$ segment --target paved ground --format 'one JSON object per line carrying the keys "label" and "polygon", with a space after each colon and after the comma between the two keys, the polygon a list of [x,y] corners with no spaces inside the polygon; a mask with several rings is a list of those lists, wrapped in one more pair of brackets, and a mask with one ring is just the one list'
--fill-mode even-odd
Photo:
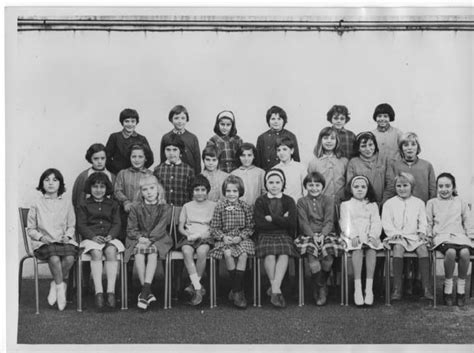
{"label": "paved ground", "polygon": [[439,306],[435,309],[427,302],[412,298],[387,307],[381,298],[372,308],[343,307],[339,303],[339,295],[333,295],[328,305],[324,307],[315,307],[308,296],[306,306],[298,307],[296,298],[288,297],[288,307],[282,310],[274,309],[265,297],[260,308],[250,307],[246,310],[233,309],[224,298],[226,288],[221,289],[217,308],[209,309],[207,301],[198,308],[189,306],[182,301],[176,302],[171,310],[163,310],[161,294],[158,302],[147,313],[136,309],[134,300],[130,302],[130,309],[126,311],[96,312],[93,308],[92,297],[85,298],[85,311],[77,313],[75,303],[69,304],[64,313],[49,307],[46,301],[48,281],[41,281],[40,294],[40,315],[35,315],[33,281],[24,279],[24,290],[20,304],[18,328],[18,344],[78,344],[149,343],[174,344],[179,343],[232,344],[341,344],[407,343],[424,344],[457,343],[474,344],[474,304],[471,300],[465,308]]}

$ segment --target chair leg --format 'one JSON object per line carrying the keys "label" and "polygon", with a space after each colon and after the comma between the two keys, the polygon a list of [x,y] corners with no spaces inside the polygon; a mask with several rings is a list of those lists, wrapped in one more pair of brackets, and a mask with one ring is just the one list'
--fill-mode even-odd
{"label": "chair leg", "polygon": [[78,312],[82,312],[82,262],[79,254],[79,257],[77,261],[77,284],[76,282],[77,290],[77,310]]}
{"label": "chair leg", "polygon": [[258,307],[261,307],[261,259],[259,258],[257,258],[257,295]]}
{"label": "chair leg", "polygon": [[385,303],[388,307],[389,306],[391,305],[390,300],[391,282],[391,264],[390,259],[391,255],[390,250],[386,250],[385,259],[386,257],[386,276],[385,295]]}
{"label": "chair leg", "polygon": [[38,263],[36,258],[33,258],[34,262],[34,268],[35,286],[35,298],[36,310],[35,314],[39,314],[39,288],[38,269]]}
{"label": "chair leg", "polygon": [[345,269],[344,271],[345,263],[345,255],[344,253],[341,257],[341,272],[340,287],[341,285],[340,295],[341,299],[340,304],[342,307],[345,303],[345,294],[344,296],[345,290]]}
{"label": "chair leg", "polygon": [[125,310],[128,309],[126,294],[127,290],[126,283],[125,277],[126,278],[124,263],[124,260],[123,253],[120,253],[120,258],[119,262],[120,266],[120,270],[121,290],[121,310]]}
{"label": "chair leg", "polygon": [[349,305],[348,280],[348,256],[347,251],[344,255],[344,265],[345,279],[344,277],[345,285],[345,306],[347,306]]}
{"label": "chair leg", "polygon": [[470,287],[470,295],[471,299],[473,295],[473,288],[474,272],[473,274],[474,270],[474,259],[472,259],[471,262],[471,270]]}
{"label": "chair leg", "polygon": [[22,285],[23,271],[23,265],[25,260],[29,258],[27,255],[20,260],[19,266],[18,279],[18,291],[19,289],[18,295],[18,299],[20,303]]}
{"label": "chair leg", "polygon": [[169,291],[168,289],[170,280],[169,279],[169,255],[168,253],[165,259],[165,281],[164,300],[164,308],[165,310],[168,309],[168,302],[169,300],[168,295]]}
{"label": "chair leg", "polygon": [[253,306],[256,307],[257,305],[257,259],[254,255],[252,262],[253,274]]}
{"label": "chair leg", "polygon": [[214,258],[210,257],[210,305],[211,309],[215,307],[216,305],[216,263]]}
{"label": "chair leg", "polygon": [[303,261],[304,261],[302,257],[301,256],[298,260],[298,278],[299,290],[298,288],[299,296],[299,305],[300,307],[304,305],[304,279],[303,268],[304,264]]}

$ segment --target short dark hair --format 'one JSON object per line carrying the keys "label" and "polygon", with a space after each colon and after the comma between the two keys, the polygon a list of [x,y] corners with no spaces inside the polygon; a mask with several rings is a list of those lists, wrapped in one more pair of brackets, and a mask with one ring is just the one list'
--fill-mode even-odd
{"label": "short dark hair", "polygon": [[214,145],[209,145],[205,147],[202,152],[202,158],[203,162],[206,156],[213,157],[219,159],[219,153],[217,147]]}
{"label": "short dark hair", "polygon": [[312,153],[316,156],[314,157],[320,158],[323,154],[322,138],[334,134],[336,138],[336,145],[333,152],[336,157],[339,158],[342,156],[342,153],[340,145],[340,141],[338,132],[334,127],[330,126],[322,129],[319,134],[318,138],[317,143]]}
{"label": "short dark hair", "polygon": [[94,143],[88,148],[86,152],[85,158],[89,163],[93,163],[91,159],[94,154],[102,151],[106,152],[105,146],[103,144],[99,143]]}
{"label": "short dark hair", "polygon": [[361,143],[366,143],[370,140],[372,140],[375,146],[375,151],[373,152],[378,154],[379,150],[377,142],[375,135],[371,132],[366,131],[368,132],[362,132],[357,135],[355,140],[354,143],[354,150],[357,155],[360,156],[360,151],[359,151]]}
{"label": "short dark hair", "polygon": [[270,119],[273,114],[278,114],[283,120],[283,126],[284,128],[288,121],[288,120],[286,112],[280,107],[278,106],[272,106],[267,110],[266,117],[267,124],[270,125],[269,122]]}
{"label": "short dark hair", "polygon": [[243,196],[245,192],[245,189],[243,181],[240,177],[236,175],[230,174],[224,181],[222,185],[222,193],[225,197],[225,193],[228,185],[231,184],[237,185],[237,186],[239,193],[239,197]]}
{"label": "short dark hair", "polygon": [[133,109],[127,108],[123,110],[122,110],[119,116],[120,123],[123,125],[123,121],[130,118],[136,119],[137,125],[139,122],[139,116],[137,111]]}
{"label": "short dark hair", "polygon": [[192,186],[192,190],[193,190],[197,187],[198,187],[202,186],[206,188],[208,194],[210,192],[211,188],[210,183],[207,177],[202,174],[198,174],[193,180]]}
{"label": "short dark hair", "polygon": [[57,169],[53,168],[49,168],[43,172],[40,177],[38,185],[36,189],[44,194],[46,193],[46,191],[43,184],[45,179],[51,175],[52,173],[56,179],[58,179],[59,183],[58,196],[62,195],[66,190],[65,187],[64,178],[60,171]]}
{"label": "short dark hair", "polygon": [[[367,192],[366,196],[367,200],[371,203],[373,202],[377,202],[375,192],[373,187],[370,181],[367,177],[363,176],[367,181],[368,185],[367,186]],[[352,183],[355,178],[358,178],[362,176],[360,175],[354,175],[348,183],[347,183],[345,187],[345,191],[344,200],[347,201],[351,199],[353,195],[352,194]]]}
{"label": "short dark hair", "polygon": [[438,184],[439,179],[443,177],[446,178],[450,179],[453,187],[453,196],[458,196],[458,194],[456,188],[456,182],[455,178],[452,174],[447,172],[442,172],[444,173],[439,174],[437,178],[436,179],[436,184]]}
{"label": "short dark hair", "polygon": [[329,111],[327,113],[327,122],[328,120],[331,124],[332,123],[332,119],[335,113],[340,114],[341,114],[345,116],[346,118],[346,123],[350,121],[350,114],[347,107],[343,105],[333,105]]}
{"label": "short dark hair", "polygon": [[171,123],[174,115],[178,115],[182,113],[185,113],[186,117],[186,120],[189,121],[189,115],[187,110],[184,106],[180,105],[176,105],[170,110],[168,118]]}
{"label": "short dark hair", "polygon": [[238,149],[236,155],[237,161],[238,159],[238,164],[241,165],[240,157],[242,156],[243,152],[247,150],[251,150],[254,156],[254,160],[255,160],[257,153],[256,147],[252,143],[244,142]]}
{"label": "short dark hair", "polygon": [[394,121],[395,115],[395,113],[392,107],[387,103],[384,103],[377,105],[374,111],[373,116],[373,120],[376,121],[376,117],[380,114],[388,114],[389,116],[389,121]]}
{"label": "short dark hair", "polygon": [[296,148],[295,147],[295,142],[290,137],[286,136],[282,137],[280,137],[276,139],[275,148],[277,148],[280,146],[284,145],[292,149]]}
{"label": "short dark hair", "polygon": [[185,147],[184,143],[181,137],[177,134],[171,134],[169,135],[163,139],[162,144],[163,154],[167,146],[174,146],[178,148],[183,155],[185,148]]}
{"label": "short dark hair", "polygon": [[267,184],[267,180],[270,176],[275,175],[279,176],[283,178],[282,183],[282,191],[284,191],[286,187],[286,176],[283,170],[279,168],[272,168],[267,171],[266,172],[264,176],[264,186],[267,191],[268,191]]}
{"label": "short dark hair", "polygon": [[[228,119],[231,121],[232,125],[231,129],[228,135],[230,137],[236,136],[237,135],[237,131],[235,119],[235,115],[230,111],[224,111],[219,113],[216,117],[215,125],[213,130],[218,136],[222,136],[222,133],[220,132],[219,125],[220,120],[224,119]],[[223,113],[228,113],[229,116],[223,115]]]}
{"label": "short dark hair", "polygon": [[144,166],[145,168],[149,168],[153,163],[153,157],[152,152],[148,146],[148,145],[140,143],[133,143],[129,148],[128,155],[128,159],[130,162],[131,155],[134,150],[141,150],[144,152],[145,158],[145,162]]}
{"label": "short dark hair", "polygon": [[113,191],[113,187],[111,182],[106,174],[102,172],[93,172],[87,179],[84,186],[84,192],[87,194],[91,194],[91,187],[96,184],[101,184],[105,185],[106,189],[106,196],[112,195]]}
{"label": "short dark hair", "polygon": [[320,173],[318,172],[311,172],[313,173],[309,173],[304,179],[303,181],[303,185],[306,189],[308,183],[313,182],[317,183],[321,183],[323,185],[323,189],[325,187],[326,183],[324,176]]}

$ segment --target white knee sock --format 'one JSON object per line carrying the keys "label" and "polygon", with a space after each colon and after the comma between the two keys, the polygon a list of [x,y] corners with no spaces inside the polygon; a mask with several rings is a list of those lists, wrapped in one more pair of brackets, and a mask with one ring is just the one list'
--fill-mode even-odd
{"label": "white knee sock", "polygon": [[460,294],[464,294],[465,292],[465,286],[466,280],[464,279],[458,278],[457,283],[457,293]]}
{"label": "white knee sock", "polygon": [[189,276],[195,290],[200,290],[202,287],[200,283],[200,279],[197,273],[194,273]]}
{"label": "white knee sock", "polygon": [[451,294],[453,290],[453,278],[447,279],[449,278],[445,278],[444,283],[444,293],[447,294]]}
{"label": "white knee sock", "polygon": [[95,293],[101,293],[103,292],[102,279],[102,267],[103,269],[102,261],[91,261],[90,264],[92,277],[93,279],[95,289]]}
{"label": "white knee sock", "polygon": [[117,273],[117,269],[118,261],[114,260],[112,261],[105,261],[105,268],[107,279],[107,293],[115,293],[115,286]]}

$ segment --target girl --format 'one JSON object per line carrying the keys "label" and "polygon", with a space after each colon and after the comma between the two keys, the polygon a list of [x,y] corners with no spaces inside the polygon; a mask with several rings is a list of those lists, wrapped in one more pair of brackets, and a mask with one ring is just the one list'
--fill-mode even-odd
{"label": "girl", "polygon": [[117,272],[117,252],[124,252],[124,246],[121,241],[117,239],[121,229],[120,214],[119,204],[109,196],[112,194],[112,185],[107,175],[101,172],[97,172],[90,175],[86,181],[84,192],[90,196],[81,202],[77,208],[77,230],[84,240],[80,243],[80,247],[84,249],[83,253],[90,252],[91,256],[90,266],[95,289],[95,304],[98,309],[103,308],[104,304],[103,288],[102,283],[102,274],[103,270],[102,257],[104,253],[106,259],[104,265],[107,278],[107,288],[106,305],[111,308],[115,308],[115,284]]}
{"label": "girl", "polygon": [[441,173],[437,178],[437,187],[438,197],[434,199],[429,200],[426,207],[428,224],[427,234],[432,240],[435,249],[443,253],[445,257],[444,260],[445,278],[444,283],[444,299],[446,305],[452,306],[454,302],[453,287],[453,273],[455,268],[456,260],[458,258],[457,303],[458,306],[465,306],[465,283],[470,260],[470,252],[474,246],[474,227],[471,220],[468,205],[461,199],[457,196],[455,177],[449,173]]}
{"label": "girl", "polygon": [[390,122],[394,121],[395,113],[392,107],[386,103],[381,103],[375,109],[373,115],[373,119],[377,124],[377,128],[372,131],[378,142],[378,146],[380,149],[380,155],[387,158],[389,160],[396,160],[400,158],[398,147],[399,141],[403,133],[398,129],[390,125]]}
{"label": "girl", "polygon": [[234,175],[230,175],[223,183],[222,189],[225,199],[218,202],[215,208],[211,223],[211,235],[215,241],[215,247],[210,251],[210,255],[215,258],[220,259],[224,256],[227,268],[229,272],[232,283],[232,288],[229,294],[229,298],[236,307],[246,309],[247,303],[243,288],[243,280],[248,256],[254,255],[255,251],[253,241],[249,238],[253,235],[254,229],[254,225],[252,209],[248,204],[239,199],[244,193],[244,185],[242,179]]}
{"label": "girl", "polygon": [[208,180],[210,184],[211,189],[208,195],[208,199],[215,202],[224,198],[222,191],[222,185],[224,181],[230,174],[218,169],[219,160],[218,157],[218,152],[216,146],[210,145],[211,146],[206,146],[202,152],[202,158],[204,166],[202,173]]}
{"label": "girl", "polygon": [[379,151],[377,140],[372,132],[362,132],[356,136],[356,140],[354,145],[354,149],[357,156],[352,158],[348,163],[346,174],[346,180],[350,180],[357,175],[363,175],[368,179],[375,193],[375,197],[376,201],[380,207],[385,200],[383,199],[385,190],[388,186],[393,184],[393,177],[386,157],[383,156]]}
{"label": "girl", "polygon": [[265,186],[268,193],[256,199],[255,210],[255,222],[258,233],[258,243],[256,248],[257,256],[264,259],[264,265],[266,273],[270,281],[271,287],[267,290],[267,294],[271,297],[271,303],[276,307],[282,308],[286,307],[286,303],[281,291],[281,284],[288,267],[289,256],[295,257],[299,257],[297,252],[293,243],[293,239],[296,229],[296,223],[297,219],[295,202],[290,196],[283,194],[286,184],[285,175],[281,169],[274,168],[266,172],[265,177]]}
{"label": "girl", "polygon": [[141,179],[139,183],[141,198],[139,202],[132,205],[128,219],[126,246],[124,261],[128,262],[133,253],[135,256],[135,265],[138,277],[142,288],[138,298],[137,307],[146,311],[151,302],[156,301],[156,297],[151,293],[151,286],[157,265],[158,258],[164,259],[174,243],[166,229],[170,222],[171,212],[171,207],[165,203],[163,187],[153,175],[147,175]]}
{"label": "girl", "polygon": [[337,134],[340,146],[341,155],[348,159],[352,158],[353,154],[353,147],[356,136],[352,131],[345,129],[345,125],[350,121],[350,114],[346,106],[342,105],[334,105],[327,113],[327,121],[332,124],[332,128],[333,127]]}
{"label": "girl", "polygon": [[279,160],[277,156],[275,145],[277,139],[285,137],[289,138],[293,141],[294,149],[293,159],[298,162],[300,162],[298,143],[295,135],[284,127],[288,122],[287,114],[283,109],[277,106],[273,106],[266,112],[266,121],[270,129],[259,136],[257,140],[257,144],[255,156],[255,165],[266,171],[278,164]]}
{"label": "girl", "polygon": [[86,152],[85,158],[92,166],[81,173],[77,177],[73,187],[72,196],[72,202],[74,207],[77,207],[81,201],[85,200],[86,196],[86,192],[84,190],[85,185],[88,177],[95,172],[101,172],[105,173],[108,177],[113,186],[115,182],[115,175],[110,172],[106,169],[106,153],[105,146],[100,143],[95,143],[90,146]]}
{"label": "girl", "polygon": [[402,295],[401,289],[402,285],[403,259],[405,251],[417,253],[424,295],[424,299],[433,299],[430,288],[429,281],[429,262],[427,246],[427,237],[426,233],[427,221],[424,202],[411,194],[415,187],[415,178],[409,173],[402,172],[395,177],[395,188],[398,195],[384,202],[382,214],[382,223],[386,236],[385,242],[392,245],[393,257],[393,268],[394,286],[391,296],[391,300],[400,300]]}
{"label": "girl", "polygon": [[337,205],[342,197],[345,184],[345,179],[346,167],[348,163],[348,159],[342,156],[338,132],[332,127],[327,127],[322,129],[319,135],[318,140],[313,152],[316,157],[309,163],[308,170],[308,174],[315,172],[319,172],[325,177],[326,185],[323,194],[333,198],[335,205]]}
{"label": "girl", "polygon": [[240,162],[239,168],[235,169],[231,174],[238,176],[243,180],[245,192],[241,199],[248,204],[252,206],[254,205],[257,198],[265,193],[264,182],[264,177],[265,171],[262,169],[255,166],[254,162],[257,151],[254,145],[250,143],[243,143],[237,151],[237,157]]}
{"label": "girl", "polygon": [[242,143],[242,139],[237,134],[235,119],[233,112],[229,111],[222,111],[217,115],[214,130],[215,134],[207,143],[207,145],[213,145],[217,147],[219,158],[218,168],[228,173],[237,168],[238,162],[236,155],[238,149]]}
{"label": "girl", "polygon": [[29,211],[27,221],[27,232],[32,241],[32,246],[36,258],[47,261],[54,280],[50,284],[50,290],[47,298],[49,305],[53,305],[57,302],[58,309],[61,311],[65,309],[66,305],[66,284],[70,270],[78,253],[77,243],[74,238],[75,232],[75,216],[71,203],[62,196],[65,191],[65,185],[63,176],[57,169],[51,168],[45,171],[40,177],[38,185],[36,189],[42,193],[42,197],[35,201]]}
{"label": "girl", "polygon": [[[191,305],[199,305],[202,301],[202,299],[205,294],[205,290],[200,282],[206,267],[206,258],[211,246],[213,243],[210,234],[210,224],[216,203],[207,199],[210,189],[210,184],[206,177],[202,175],[197,175],[194,180],[192,185],[193,193],[193,201],[186,203],[183,207],[179,219],[179,231],[184,237],[176,247],[181,249],[184,257],[184,261],[191,283],[191,285],[184,290],[192,294]],[[194,254],[196,254],[196,263],[194,260]]]}
{"label": "girl", "polygon": [[327,296],[327,280],[333,263],[334,257],[339,255],[343,251],[344,246],[340,238],[334,233],[334,203],[333,199],[326,195],[321,194],[326,184],[324,178],[320,173],[314,172],[305,177],[303,184],[308,193],[305,197],[300,198],[297,203],[298,221],[300,236],[294,241],[301,255],[307,254],[313,287],[313,298],[318,306],[325,305]]}
{"label": "girl", "polygon": [[[351,196],[349,200],[342,203],[340,209],[340,218],[339,222],[341,230],[341,237],[345,240],[347,250],[352,253],[352,262],[354,274],[354,301],[357,306],[365,304],[369,306],[373,304],[374,297],[372,289],[374,274],[376,263],[376,251],[383,248],[380,238],[382,226],[374,190],[367,176],[357,175],[352,177],[347,187],[347,194]],[[361,275],[364,255],[365,253],[366,271],[366,278],[365,299],[362,292]]]}

